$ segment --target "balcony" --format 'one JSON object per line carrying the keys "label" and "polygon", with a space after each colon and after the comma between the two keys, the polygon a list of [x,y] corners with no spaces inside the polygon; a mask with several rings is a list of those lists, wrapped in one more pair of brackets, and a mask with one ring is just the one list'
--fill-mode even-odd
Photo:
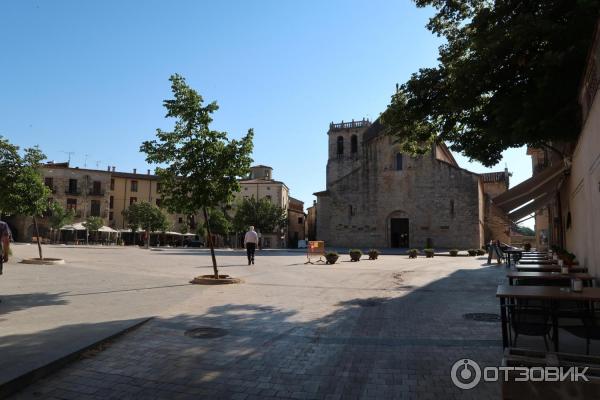
{"label": "balcony", "polygon": [[65,194],[67,195],[76,196],[81,195],[81,191],[79,189],[75,188],[68,188],[65,190]]}
{"label": "balcony", "polygon": [[89,196],[103,196],[105,195],[105,191],[101,189],[90,189],[88,193]]}

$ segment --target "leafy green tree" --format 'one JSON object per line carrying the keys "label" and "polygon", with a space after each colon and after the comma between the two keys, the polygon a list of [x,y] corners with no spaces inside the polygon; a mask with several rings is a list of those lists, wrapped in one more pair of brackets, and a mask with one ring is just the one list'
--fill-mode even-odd
{"label": "leafy green tree", "polygon": [[386,129],[396,136],[406,152],[413,154],[422,154],[430,149],[434,142],[448,141],[451,148],[490,167],[500,162],[502,150],[525,145],[550,147],[547,142],[574,141],[579,134],[581,121],[578,99],[579,85],[599,14],[600,2],[596,0],[533,0],[529,1],[445,0],[415,0],[418,7],[434,7],[438,12],[429,20],[428,29],[447,40],[439,49],[439,66],[421,69],[399,88],[381,119]]}
{"label": "leafy green tree", "polygon": [[[91,216],[86,218],[86,221],[81,224],[89,231],[87,232],[93,232],[94,234],[94,239],[97,240],[97,233],[100,228],[104,225],[104,222],[102,218],[95,216]],[[88,239],[87,235],[86,234],[86,243]]]}
{"label": "leafy green tree", "polygon": [[128,225],[134,233],[140,228],[145,231],[145,247],[149,249],[150,237],[150,232],[157,231],[164,231],[168,229],[169,225],[167,217],[159,207],[147,202],[138,202],[132,204],[126,209],[122,213],[126,220]]}
{"label": "leafy green tree", "polygon": [[60,229],[64,226],[69,224],[73,222],[74,216],[74,212],[71,210],[67,210],[63,207],[57,202],[53,202],[50,206],[50,212],[48,218],[48,223],[54,232],[54,241],[60,240]]}
{"label": "leafy green tree", "polygon": [[21,155],[18,146],[13,145],[6,139],[0,136],[0,182],[3,192],[0,198],[0,212],[9,215],[19,215],[32,217],[38,246],[39,258],[43,260],[43,256],[38,226],[37,218],[42,217],[48,208],[47,200],[51,192],[44,184],[40,171],[41,163],[46,157],[38,147],[26,148]]}
{"label": "leafy green tree", "polygon": [[174,98],[163,101],[167,112],[166,117],[176,118],[174,130],[169,132],[158,129],[156,134],[157,139],[144,142],[140,150],[146,153],[148,162],[161,165],[157,170],[157,174],[160,178],[164,206],[172,212],[194,215],[202,211],[205,221],[209,221],[207,229],[215,278],[218,278],[218,268],[212,241],[210,220],[208,210],[217,206],[230,203],[235,192],[239,191],[238,178],[248,173],[251,161],[253,131],[249,130],[247,134],[239,140],[228,139],[227,133],[210,129],[212,115],[218,108],[217,103],[213,102],[205,106],[202,96],[188,85],[182,76],[175,74],[170,79]]}
{"label": "leafy green tree", "polygon": [[266,197],[258,200],[253,197],[251,197],[238,204],[234,218],[234,224],[236,231],[241,232],[247,230],[249,226],[254,226],[257,231],[263,233],[270,233],[287,226],[287,214],[284,209],[270,202]]}

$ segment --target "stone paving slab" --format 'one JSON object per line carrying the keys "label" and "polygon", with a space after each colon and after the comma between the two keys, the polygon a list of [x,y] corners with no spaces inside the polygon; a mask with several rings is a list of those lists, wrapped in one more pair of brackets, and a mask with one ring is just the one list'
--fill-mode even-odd
{"label": "stone paving slab", "polygon": [[[167,287],[129,292],[143,297],[120,298],[118,293],[95,295],[108,297],[101,307],[117,303],[126,312],[131,301],[150,302],[157,318],[116,341],[103,352],[76,362],[15,395],[15,399],[108,399],[112,398],[155,399],[474,399],[500,398],[499,384],[485,383],[467,392],[454,387],[450,379],[450,368],[458,359],[471,358],[482,365],[499,365],[502,357],[500,327],[497,322],[481,322],[464,319],[464,313],[499,313],[495,287],[505,281],[505,267],[485,266],[482,258],[440,258],[409,260],[406,256],[384,255],[378,261],[344,262],[330,266],[305,264],[302,254],[277,252],[259,254],[255,267],[245,266],[242,252],[218,252],[223,271],[244,279],[244,284],[204,287],[174,286],[192,272],[199,274],[211,271],[207,252],[176,249],[145,253],[125,249],[122,257],[111,256],[76,267],[90,274],[109,272],[118,278],[100,285],[125,287],[130,275],[144,279],[160,279]],[[186,331],[200,326],[227,330],[226,336],[210,339],[198,339],[186,335]],[[524,338],[521,344],[540,349],[542,340]],[[156,296],[169,301],[161,308],[156,301]],[[124,265],[122,260],[134,257],[137,261]],[[18,317],[19,311],[8,315],[9,319]],[[117,306],[108,308],[117,314]],[[574,346],[585,346],[580,340]]]}

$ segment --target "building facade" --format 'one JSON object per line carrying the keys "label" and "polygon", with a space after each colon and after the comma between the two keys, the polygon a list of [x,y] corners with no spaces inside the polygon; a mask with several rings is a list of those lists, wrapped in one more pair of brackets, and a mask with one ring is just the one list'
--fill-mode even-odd
{"label": "building facade", "polygon": [[[143,201],[162,207],[159,178],[148,170],[144,173],[138,173],[135,168],[131,173],[116,171],[114,167],[110,167],[105,171],[70,167],[68,163],[48,163],[43,166],[42,175],[45,183],[53,194],[48,203],[57,202],[64,208],[74,210],[75,222],[81,222],[92,215],[102,218],[105,224],[115,229],[127,230],[128,226],[122,212],[132,204]],[[234,195],[234,204],[231,209],[231,217],[235,212],[235,203],[251,197],[261,199],[265,198],[285,210],[288,215],[288,228],[283,227],[276,232],[261,232],[261,241],[264,248],[296,247],[298,240],[304,239],[304,219],[303,202],[290,197],[288,187],[283,182],[274,180],[272,176],[272,168],[264,165],[252,166],[249,178],[239,180],[241,190]],[[197,225],[203,222],[202,216],[166,213],[171,230],[177,232],[194,232]],[[33,231],[33,223],[31,218],[13,217],[9,221],[17,241],[30,241],[35,235]],[[50,237],[47,218],[39,221],[40,236]],[[232,245],[236,245],[236,239],[229,238]],[[216,243],[225,243],[218,239]]]}
{"label": "building facade", "polygon": [[[390,247],[407,248],[411,247],[462,248],[478,248],[491,238],[508,241],[509,223],[499,210],[494,210],[498,215],[492,213],[491,199],[499,192],[508,188],[508,172],[504,171],[489,177],[479,175],[459,167],[451,153],[445,145],[436,145],[429,154],[417,157],[412,157],[402,153],[399,147],[389,135],[384,134],[382,125],[376,120],[372,125],[369,121],[363,120],[330,125],[328,133],[329,158],[327,163],[326,190],[317,193],[316,217],[316,238],[333,247]],[[490,220],[495,217],[497,224],[491,224]]]}

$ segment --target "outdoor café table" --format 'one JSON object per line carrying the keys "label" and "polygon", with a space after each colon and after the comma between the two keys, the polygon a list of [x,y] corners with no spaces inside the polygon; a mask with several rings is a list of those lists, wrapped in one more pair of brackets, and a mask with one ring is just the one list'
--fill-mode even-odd
{"label": "outdoor caf\u00e9 table", "polygon": [[558,261],[550,259],[520,259],[518,264],[558,264]]}
{"label": "outdoor caf\u00e9 table", "polygon": [[511,265],[511,258],[514,258],[514,261],[516,261],[524,251],[523,249],[507,249],[503,251],[503,252],[507,254],[508,266],[509,268]]}
{"label": "outdoor caf\u00e9 table", "polygon": [[[522,272],[561,272],[561,267],[557,265],[532,264],[525,265],[519,264],[515,266],[517,271]],[[587,273],[587,268],[585,267],[575,266],[571,266],[569,269],[570,273]]]}
{"label": "outdoor caf\u00e9 table", "polygon": [[581,292],[574,292],[567,288],[555,286],[522,286],[498,285],[496,296],[500,301],[503,347],[505,348],[509,347],[508,338],[508,317],[506,307],[508,302],[517,299],[542,300],[549,301],[552,309],[552,322],[554,349],[557,353],[559,351],[558,332],[558,319],[555,310],[559,301],[600,302],[600,288],[584,287]]}
{"label": "outdoor caf\u00e9 table", "polygon": [[537,281],[551,281],[564,280],[569,281],[572,279],[579,279],[583,281],[586,286],[591,286],[594,278],[587,273],[576,273],[562,274],[559,272],[524,272],[514,271],[510,270],[507,274],[509,280],[509,284],[513,285],[515,279],[520,280],[527,282],[527,279],[534,279]]}

